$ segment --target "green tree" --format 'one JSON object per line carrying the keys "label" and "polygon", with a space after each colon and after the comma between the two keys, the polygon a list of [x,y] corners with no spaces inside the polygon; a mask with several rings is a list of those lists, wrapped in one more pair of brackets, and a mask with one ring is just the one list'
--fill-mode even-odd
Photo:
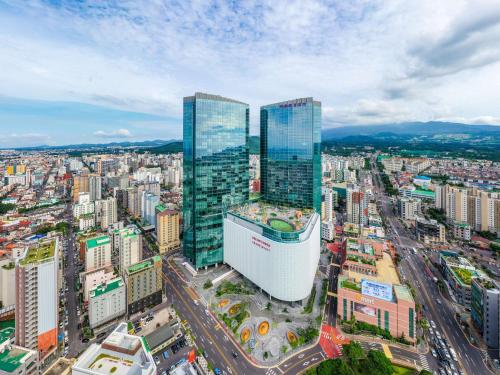
{"label": "green tree", "polygon": [[419,375],[431,375],[433,374],[429,371],[424,369],[420,371]]}
{"label": "green tree", "polygon": [[356,366],[358,365],[360,360],[364,357],[364,352],[359,342],[353,341],[346,345],[343,345],[343,353],[346,358],[347,362],[352,366]]}
{"label": "green tree", "polygon": [[366,373],[372,375],[393,375],[393,369],[390,361],[383,352],[375,350],[369,350],[366,360],[363,361],[363,366],[366,370]]}
{"label": "green tree", "polygon": [[213,285],[212,281],[210,279],[206,281],[203,286],[204,289],[208,289],[212,287]]}
{"label": "green tree", "polygon": [[317,368],[316,374],[320,375],[354,375],[354,372],[344,360],[340,359],[331,359],[321,363]]}

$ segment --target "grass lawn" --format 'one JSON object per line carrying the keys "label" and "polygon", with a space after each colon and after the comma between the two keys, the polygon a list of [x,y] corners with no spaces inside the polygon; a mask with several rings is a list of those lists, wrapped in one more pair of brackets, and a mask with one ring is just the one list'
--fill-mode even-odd
{"label": "grass lawn", "polygon": [[412,375],[416,374],[416,370],[415,369],[399,366],[393,364],[392,366],[394,371],[393,374],[400,375]]}
{"label": "grass lawn", "polygon": [[274,229],[283,232],[291,232],[294,230],[293,226],[289,223],[283,220],[279,219],[271,219],[269,222],[270,226]]}

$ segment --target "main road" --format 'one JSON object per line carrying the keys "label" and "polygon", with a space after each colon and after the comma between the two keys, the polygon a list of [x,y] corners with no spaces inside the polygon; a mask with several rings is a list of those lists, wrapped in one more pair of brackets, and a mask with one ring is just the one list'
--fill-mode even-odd
{"label": "main road", "polygon": [[[385,193],[376,165],[372,159],[372,168],[374,172],[375,196],[380,205],[381,212],[386,221],[386,228],[390,228],[395,246],[402,259],[399,267],[416,292],[417,299],[424,307],[424,314],[428,320],[433,320],[437,325],[438,330],[442,331],[450,346],[454,348],[458,355],[459,363],[466,373],[470,375],[491,373],[485,363],[483,353],[476,347],[470,344],[454,317],[455,313],[452,302],[448,298],[442,296],[436,285],[426,271],[428,266],[436,277],[441,278],[441,274],[431,264],[427,265],[420,250],[416,255],[407,248],[422,248],[421,244],[413,239],[413,235],[409,231],[396,216],[392,207],[392,203]],[[441,296],[444,303],[437,303],[437,299]],[[428,356],[429,362],[433,363],[432,357]]]}

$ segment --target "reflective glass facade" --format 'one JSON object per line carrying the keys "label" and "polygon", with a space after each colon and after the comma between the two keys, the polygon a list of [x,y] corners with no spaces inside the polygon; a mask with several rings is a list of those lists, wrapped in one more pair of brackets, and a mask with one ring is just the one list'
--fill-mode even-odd
{"label": "reflective glass facade", "polygon": [[191,262],[195,268],[212,265],[223,261],[223,205],[241,204],[249,199],[249,106],[244,103],[214,95],[198,93],[193,96],[184,98],[183,111],[184,154],[183,169],[183,253]]}
{"label": "reflective glass facade", "polygon": [[321,210],[321,103],[310,98],[303,98],[261,107],[260,119],[261,129],[261,188],[262,198],[270,203],[289,205],[299,207],[314,208],[319,214]]}

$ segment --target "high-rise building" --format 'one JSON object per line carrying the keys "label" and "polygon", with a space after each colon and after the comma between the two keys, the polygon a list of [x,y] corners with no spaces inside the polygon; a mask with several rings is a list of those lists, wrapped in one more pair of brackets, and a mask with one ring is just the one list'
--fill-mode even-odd
{"label": "high-rise building", "polygon": [[79,200],[79,194],[82,193],[88,193],[89,191],[89,176],[87,175],[77,175],[73,177],[73,189],[72,194],[73,198],[73,202],[78,202]]}
{"label": "high-rise building", "polygon": [[93,270],[111,265],[111,241],[109,236],[105,235],[97,237],[86,240],[85,251],[85,273]]}
{"label": "high-rise building", "polygon": [[399,201],[399,208],[400,214],[402,219],[407,220],[415,220],[420,212],[421,200],[417,198],[405,197],[401,197]]}
{"label": "high-rise building", "polygon": [[128,314],[132,315],[145,308],[156,305],[162,302],[162,258],[158,255],[143,261],[132,265],[127,268],[124,275],[127,287],[127,302]]}
{"label": "high-rise building", "polygon": [[126,289],[122,278],[119,277],[99,285],[90,290],[89,297],[89,303],[88,307],[89,315],[89,324],[92,329],[102,325],[126,313]]}
{"label": "high-rise building", "polygon": [[160,202],[159,196],[149,192],[143,190],[142,195],[141,215],[142,219],[150,225],[156,226],[156,219],[155,208]]}
{"label": "high-rise building", "polygon": [[116,198],[112,197],[108,197],[107,199],[98,201],[96,203],[96,211],[99,216],[98,222],[99,221],[103,230],[105,230],[117,221],[117,202]]}
{"label": "high-rise building", "polygon": [[40,359],[44,357],[57,347],[58,307],[58,239],[51,239],[39,243],[35,246],[29,247],[22,258],[17,261],[15,274],[16,284],[15,336],[17,345],[38,351]]}
{"label": "high-rise building", "polygon": [[92,175],[88,177],[88,181],[89,189],[88,189],[91,201],[101,200],[102,196],[102,178],[96,175]]}
{"label": "high-rise building", "polygon": [[499,348],[499,315],[500,292],[496,284],[488,278],[476,277],[478,278],[472,278],[471,287],[471,319],[474,325],[482,335],[487,345],[491,348]]}
{"label": "high-rise building", "polygon": [[321,208],[321,103],[310,98],[302,98],[261,107],[260,115],[261,139],[261,193],[264,200],[273,203],[299,207],[313,208],[320,214]]}
{"label": "high-rise building", "polygon": [[180,246],[180,240],[179,236],[180,232],[179,227],[179,212],[167,209],[165,205],[161,204],[156,206],[156,232],[157,242],[160,254],[163,254]]}
{"label": "high-rise building", "polygon": [[115,231],[113,236],[118,245],[118,250],[120,262],[119,263],[119,268],[122,273],[123,271],[131,265],[140,262],[142,259],[143,250],[142,241],[142,237],[138,229],[134,227],[128,227],[123,229]]}
{"label": "high-rise building", "polygon": [[347,222],[353,223],[362,226],[368,225],[368,197],[366,193],[357,185],[349,184],[347,187],[347,197],[346,201],[347,215]]}
{"label": "high-rise building", "polygon": [[249,106],[245,103],[215,95],[197,93],[193,96],[184,98],[183,119],[184,132],[183,167],[183,209],[184,241],[183,246],[184,254],[196,269],[223,262],[223,206],[242,203],[248,200],[249,192]]}

